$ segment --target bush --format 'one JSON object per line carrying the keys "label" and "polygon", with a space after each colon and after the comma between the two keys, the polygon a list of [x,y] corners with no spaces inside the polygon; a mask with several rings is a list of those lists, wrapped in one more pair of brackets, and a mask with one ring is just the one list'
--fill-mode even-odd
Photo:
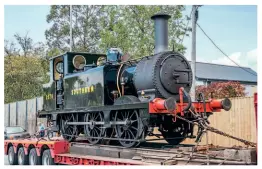
{"label": "bush", "polygon": [[245,89],[244,85],[243,85],[238,82],[232,81],[230,81],[226,82],[213,82],[209,85],[208,86],[202,85],[196,87],[196,99],[201,91],[204,95],[206,99],[210,98],[212,92],[213,97],[219,99],[227,97],[229,98],[236,97],[242,97],[246,96]]}

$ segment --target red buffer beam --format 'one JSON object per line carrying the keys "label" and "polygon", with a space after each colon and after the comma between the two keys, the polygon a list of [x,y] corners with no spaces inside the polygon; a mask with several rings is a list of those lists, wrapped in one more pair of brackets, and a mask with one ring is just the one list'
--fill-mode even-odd
{"label": "red buffer beam", "polygon": [[[176,114],[181,113],[182,116],[183,114],[183,110],[187,107],[189,103],[184,103],[182,98],[182,92],[180,92],[180,102],[178,103],[177,104],[174,98],[170,98],[166,99],[156,98],[150,102],[149,103],[149,113],[155,114],[156,113],[166,113],[164,114],[171,113]],[[203,102],[192,102],[191,106],[191,110],[193,108],[197,112],[203,113],[204,112],[210,113],[213,112],[220,112],[222,109],[228,111],[230,110],[232,105],[231,101],[227,98],[223,99],[210,99],[205,101],[205,103]]]}

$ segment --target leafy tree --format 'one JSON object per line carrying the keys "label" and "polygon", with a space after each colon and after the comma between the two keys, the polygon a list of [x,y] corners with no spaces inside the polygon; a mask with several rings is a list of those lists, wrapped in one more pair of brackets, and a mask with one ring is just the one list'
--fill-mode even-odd
{"label": "leafy tree", "polygon": [[112,47],[118,47],[122,49],[125,52],[130,50],[131,42],[128,30],[125,24],[125,19],[123,16],[122,17],[124,8],[121,6],[104,6],[102,9],[103,15],[100,19],[99,23],[104,28],[100,30],[101,42],[98,47],[104,52],[109,48]]}
{"label": "leafy tree", "polygon": [[151,16],[157,13],[162,12],[171,15],[171,19],[169,21],[169,50],[172,50],[174,44],[174,50],[184,53],[185,47],[181,43],[180,39],[185,33],[185,25],[183,21],[182,12],[185,8],[182,6],[124,6],[123,16],[125,23],[125,28],[129,34],[127,40],[130,40],[131,45],[128,52],[135,57],[140,57],[153,54],[154,46],[154,24],[152,20],[151,21]]}
{"label": "leafy tree", "polygon": [[[42,43],[33,43],[33,41],[28,35],[22,36],[16,34],[15,37],[18,44],[9,41],[5,40],[5,45],[4,70],[5,70],[4,74],[5,82],[4,80],[5,90],[5,103],[23,100],[33,98],[42,95],[42,84],[48,81],[47,71],[48,73],[48,61],[43,57],[45,48]],[[16,46],[17,44],[22,50],[17,49]]]}
{"label": "leafy tree", "polygon": [[[102,6],[96,6],[88,5],[90,6],[80,5],[73,5],[72,8],[72,47],[73,51],[94,52],[98,50],[98,42],[100,38],[99,32],[100,28],[98,22],[100,14],[100,10],[102,9]],[[49,48],[54,48],[58,49],[62,52],[69,51],[70,39],[70,5],[52,5],[50,11],[50,12],[47,16],[47,22],[52,24],[50,29],[46,30],[45,34]]]}
{"label": "leafy tree", "polygon": [[207,86],[201,85],[196,87],[196,97],[200,92],[204,94],[206,99],[210,98],[212,92],[213,97],[219,99],[227,97],[231,98],[234,97],[242,97],[246,96],[245,89],[245,87],[241,84],[238,82],[233,81],[229,81],[227,82],[214,82]]}
{"label": "leafy tree", "polygon": [[[157,12],[165,12],[172,16],[172,18],[169,22],[169,49],[172,50],[174,44],[174,49],[184,53],[185,47],[181,44],[181,40],[186,31],[186,27],[182,13],[184,6],[129,6],[131,5],[123,6],[88,6],[82,5],[80,6],[72,6],[72,27],[73,51],[80,51],[100,53],[105,53],[106,50],[111,47],[118,47],[122,49],[124,53],[128,53],[133,57],[139,57],[152,54],[154,49],[154,30],[153,21],[149,18]],[[64,52],[69,50],[70,38],[69,23],[70,25],[70,10],[69,6],[60,5],[62,6],[53,5],[47,18],[47,22],[52,24],[51,28],[45,32],[49,48],[56,48]]]}

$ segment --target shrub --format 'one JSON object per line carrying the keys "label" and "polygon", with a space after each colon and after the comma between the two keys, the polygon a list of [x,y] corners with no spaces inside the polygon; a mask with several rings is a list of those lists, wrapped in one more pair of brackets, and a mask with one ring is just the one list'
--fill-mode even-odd
{"label": "shrub", "polygon": [[196,89],[196,99],[201,91],[204,95],[206,99],[211,97],[211,93],[212,93],[213,97],[219,99],[227,97],[231,98],[234,97],[242,97],[246,96],[245,89],[244,85],[240,84],[240,82],[230,81],[226,82],[213,82],[207,86],[203,85],[197,86]]}

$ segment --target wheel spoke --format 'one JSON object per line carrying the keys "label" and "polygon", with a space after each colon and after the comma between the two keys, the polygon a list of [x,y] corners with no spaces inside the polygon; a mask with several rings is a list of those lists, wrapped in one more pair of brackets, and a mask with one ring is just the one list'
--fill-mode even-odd
{"label": "wheel spoke", "polygon": [[123,134],[124,132],[124,130],[119,136],[120,139]]}
{"label": "wheel spoke", "polygon": [[123,112],[120,113],[123,118],[124,121],[125,118],[123,114]]}
{"label": "wheel spoke", "polygon": [[99,127],[95,126],[95,128],[96,128],[101,132],[102,131]]}
{"label": "wheel spoke", "polygon": [[129,127],[133,129],[137,131],[139,130],[133,126]]}
{"label": "wheel spoke", "polygon": [[137,122],[138,122],[138,120],[131,120],[131,124]]}
{"label": "wheel spoke", "polygon": [[68,120],[69,123],[70,121],[73,116],[74,115],[71,115]]}
{"label": "wheel spoke", "polygon": [[99,137],[99,133],[97,131],[95,127],[94,130],[98,137]]}
{"label": "wheel spoke", "polygon": [[125,139],[126,137],[126,130],[124,130],[124,134],[125,132],[124,137]]}
{"label": "wheel spoke", "polygon": [[94,119],[95,120],[99,117],[99,113],[98,115],[97,113]]}
{"label": "wheel spoke", "polygon": [[133,112],[130,117],[131,120],[132,118],[135,113]]}
{"label": "wheel spoke", "polygon": [[126,130],[127,136],[125,139],[130,139],[130,135],[128,131],[129,130]]}
{"label": "wheel spoke", "polygon": [[95,116],[99,114],[97,113],[93,113],[93,120],[95,120]]}
{"label": "wheel spoke", "polygon": [[131,134],[133,137],[134,140],[135,138],[135,137],[132,131],[130,130],[128,130]]}
{"label": "wheel spoke", "polygon": [[72,135],[73,135],[73,131],[69,129],[71,128],[68,128],[68,129],[69,133]]}

